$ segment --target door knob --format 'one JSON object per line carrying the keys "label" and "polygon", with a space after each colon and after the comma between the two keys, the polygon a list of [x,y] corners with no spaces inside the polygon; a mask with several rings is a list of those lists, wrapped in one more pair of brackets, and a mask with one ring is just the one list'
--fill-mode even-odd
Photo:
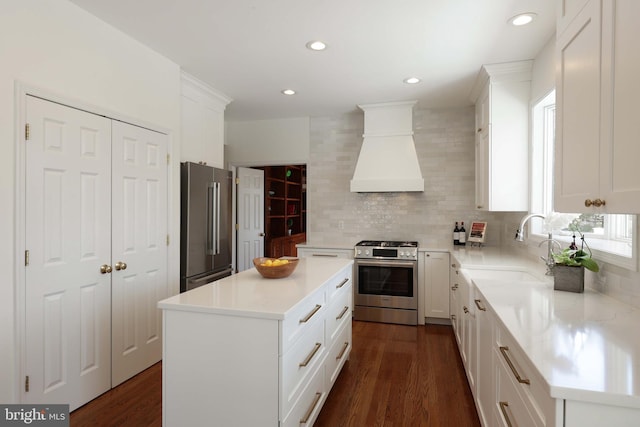
{"label": "door knob", "polygon": [[127,268],[127,264],[123,262],[117,262],[115,265],[115,269],[119,271],[120,270],[125,270]]}
{"label": "door knob", "polygon": [[259,233],[259,236],[265,236],[265,233]]}
{"label": "door knob", "polygon": [[112,272],[112,268],[110,265],[104,264],[101,266],[100,267],[100,273],[103,274],[111,273]]}

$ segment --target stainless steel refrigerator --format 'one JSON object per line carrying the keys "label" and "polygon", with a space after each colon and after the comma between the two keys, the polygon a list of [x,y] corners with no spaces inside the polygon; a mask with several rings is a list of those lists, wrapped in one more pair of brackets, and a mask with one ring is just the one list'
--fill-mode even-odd
{"label": "stainless steel refrigerator", "polygon": [[184,292],[232,274],[232,217],[231,213],[232,193],[232,173],[228,171],[190,162],[181,163],[181,257],[180,272],[181,278],[180,291]]}

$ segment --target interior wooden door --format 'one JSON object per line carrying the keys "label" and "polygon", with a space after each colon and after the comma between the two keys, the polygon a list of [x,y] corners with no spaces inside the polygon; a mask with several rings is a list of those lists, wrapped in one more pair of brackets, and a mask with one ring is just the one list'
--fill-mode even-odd
{"label": "interior wooden door", "polygon": [[264,212],[264,170],[239,167],[237,174],[239,178],[239,183],[237,187],[237,194],[238,206],[237,213],[239,226],[237,240],[237,271],[239,272],[253,267],[252,258],[261,257],[264,255],[264,239],[265,235]]}
{"label": "interior wooden door", "polygon": [[26,97],[26,117],[31,132],[26,144],[25,242],[27,250],[25,272],[25,384],[22,395],[22,403],[69,403],[72,410],[110,389],[111,383],[111,311],[110,274],[100,266],[110,266],[111,248],[111,128],[110,119],[30,96]]}
{"label": "interior wooden door", "polygon": [[112,175],[112,208],[113,212],[112,231],[112,369],[112,387],[117,385],[160,360],[162,355],[161,336],[161,312],[157,307],[157,302],[167,297],[168,290],[167,281],[167,155],[168,139],[166,135],[122,122],[113,121],[112,138],[113,154]]}

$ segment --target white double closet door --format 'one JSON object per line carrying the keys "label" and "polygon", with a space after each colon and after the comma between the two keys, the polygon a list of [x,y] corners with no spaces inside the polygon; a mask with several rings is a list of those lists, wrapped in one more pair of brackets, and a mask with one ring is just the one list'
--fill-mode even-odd
{"label": "white double closet door", "polygon": [[26,142],[25,217],[25,246],[28,252],[28,262],[25,268],[25,384],[22,401],[26,403],[68,403],[73,410],[153,364],[161,359],[161,314],[156,305],[167,293],[167,135],[27,95],[26,115],[31,134]]}

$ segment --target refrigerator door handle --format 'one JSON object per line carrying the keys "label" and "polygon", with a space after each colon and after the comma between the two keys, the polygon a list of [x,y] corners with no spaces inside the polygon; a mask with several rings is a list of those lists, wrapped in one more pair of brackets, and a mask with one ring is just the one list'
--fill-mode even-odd
{"label": "refrigerator door handle", "polygon": [[220,196],[221,191],[219,182],[215,182],[215,202],[216,204],[214,212],[215,214],[215,230],[214,251],[215,255],[220,254],[220,215],[221,211]]}
{"label": "refrigerator door handle", "polygon": [[222,205],[220,203],[220,183],[216,181],[216,255],[220,253],[220,210],[222,209]]}
{"label": "refrigerator door handle", "polygon": [[206,219],[207,217],[206,234],[206,255],[214,255],[215,253],[214,242],[216,237],[215,234],[215,229],[214,225],[215,221],[215,182],[210,182],[207,187],[207,201],[206,205],[207,211]]}

